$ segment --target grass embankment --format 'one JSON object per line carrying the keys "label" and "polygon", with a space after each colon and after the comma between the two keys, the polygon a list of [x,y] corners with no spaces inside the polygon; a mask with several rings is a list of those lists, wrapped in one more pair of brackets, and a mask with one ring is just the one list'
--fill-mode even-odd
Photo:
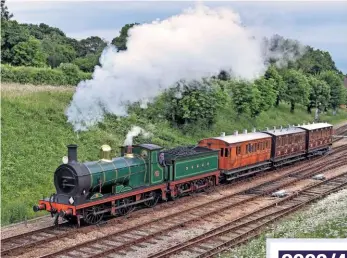
{"label": "grass embankment", "polygon": [[[165,147],[169,147],[184,144],[193,144],[203,137],[216,136],[223,132],[229,134],[236,130],[242,131],[245,127],[250,131],[253,127],[260,128],[313,121],[313,115],[308,114],[303,107],[298,107],[294,114],[289,113],[289,105],[281,104],[279,108],[274,108],[254,119],[247,117],[238,118],[233,110],[228,109],[220,112],[214,127],[208,130],[193,126],[186,135],[179,130],[174,128],[167,121],[159,121],[154,124],[138,116],[133,115],[119,120],[109,116],[102,125],[87,132],[77,134],[73,132],[71,125],[67,124],[64,112],[73,95],[73,88],[62,87],[30,86],[2,84],[2,115],[1,119],[2,125],[2,164],[1,177],[2,197],[1,221],[3,225],[39,215],[44,213],[34,214],[31,206],[44,196],[48,196],[55,191],[53,183],[53,175],[56,168],[61,162],[61,158],[67,154],[66,145],[70,143],[79,144],[78,159],[82,161],[98,159],[99,147],[105,143],[110,144],[118,154],[118,146],[122,145],[126,134],[132,125],[138,125],[149,131],[154,135],[149,141]],[[335,123],[340,122],[347,117],[347,111],[340,111],[337,116],[324,115],[321,120]],[[135,143],[148,141],[138,137]]]}
{"label": "grass embankment", "polygon": [[285,220],[281,221],[278,225],[270,227],[265,233],[246,244],[228,252],[221,254],[220,257],[227,258],[266,258],[266,238],[347,238],[347,188],[329,196],[313,205],[306,211],[297,213],[293,216]]}

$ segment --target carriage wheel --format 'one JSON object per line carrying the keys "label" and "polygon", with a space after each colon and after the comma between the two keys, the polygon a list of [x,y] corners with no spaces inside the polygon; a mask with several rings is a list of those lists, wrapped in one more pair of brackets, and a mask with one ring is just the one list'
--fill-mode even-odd
{"label": "carriage wheel", "polygon": [[144,196],[144,198],[148,198],[153,197],[153,199],[148,201],[144,202],[144,205],[148,207],[154,207],[158,202],[160,197],[156,192],[152,191],[153,192],[146,193]]}
{"label": "carriage wheel", "polygon": [[84,221],[88,224],[94,225],[99,223],[102,219],[104,215],[104,213],[102,213],[96,214],[99,212],[103,210],[105,206],[101,205],[97,205],[95,206],[89,207],[84,209],[83,211],[83,215]]}
{"label": "carriage wheel", "polygon": [[134,210],[135,206],[133,205],[131,205],[131,199],[129,198],[125,198],[121,200],[120,199],[119,206],[127,205],[128,206],[117,209],[117,211],[119,214],[119,215],[123,216],[128,214],[132,211]]}

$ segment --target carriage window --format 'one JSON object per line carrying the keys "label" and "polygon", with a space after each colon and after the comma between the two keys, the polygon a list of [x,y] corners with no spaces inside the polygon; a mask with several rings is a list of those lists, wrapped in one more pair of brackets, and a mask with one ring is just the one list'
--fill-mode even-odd
{"label": "carriage window", "polygon": [[237,146],[236,149],[236,155],[240,155],[241,151],[241,147],[239,146]]}
{"label": "carriage window", "polygon": [[221,157],[225,156],[224,155],[224,148],[221,148]]}
{"label": "carriage window", "polygon": [[225,148],[225,157],[228,157],[229,155],[229,149],[227,148]]}

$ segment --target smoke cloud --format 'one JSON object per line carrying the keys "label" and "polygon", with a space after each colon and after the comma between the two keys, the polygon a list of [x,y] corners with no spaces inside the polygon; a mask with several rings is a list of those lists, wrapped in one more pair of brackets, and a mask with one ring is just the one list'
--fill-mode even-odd
{"label": "smoke cloud", "polygon": [[161,21],[157,20],[151,23],[139,25],[130,29],[127,44],[127,51],[119,52],[112,46],[108,46],[104,51],[100,59],[101,66],[96,67],[91,80],[79,82],[71,103],[66,112],[68,119],[76,131],[83,131],[103,120],[105,114],[109,113],[121,116],[128,115],[125,104],[139,101],[143,107],[162,91],[171,87],[178,81],[182,79],[186,81],[196,80],[218,74],[221,70],[232,71],[233,77],[252,80],[263,74],[266,68],[264,61],[261,39],[257,39],[252,36],[252,32],[242,25],[239,15],[229,9],[223,8],[212,9],[201,5],[194,8],[187,9],[183,13]]}
{"label": "smoke cloud", "polygon": [[127,146],[132,145],[133,141],[133,138],[141,134],[146,138],[150,137],[152,134],[146,131],[140,127],[138,126],[133,126],[129,132],[127,133],[126,138],[123,144],[125,146]]}

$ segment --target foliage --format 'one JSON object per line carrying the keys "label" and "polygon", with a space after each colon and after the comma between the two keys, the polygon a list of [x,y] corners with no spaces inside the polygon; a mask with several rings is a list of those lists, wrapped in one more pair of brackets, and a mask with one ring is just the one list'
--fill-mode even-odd
{"label": "foliage", "polygon": [[25,28],[20,25],[17,21],[2,21],[1,24],[1,49],[2,55],[1,62],[4,63],[11,63],[13,59],[13,53],[12,48],[16,46],[18,44],[22,42],[26,42],[30,35],[29,31]]}
{"label": "foliage", "polygon": [[320,109],[325,109],[328,107],[330,98],[330,89],[328,85],[325,81],[319,79],[313,76],[308,77],[308,81],[310,85],[310,91],[308,107],[308,112],[311,112],[311,108],[316,107]]}
{"label": "foliage", "polygon": [[293,69],[288,69],[290,70],[285,71],[284,76],[283,75],[284,80],[287,85],[287,89],[286,94],[284,99],[290,103],[291,105],[291,112],[294,112],[295,106],[296,104],[300,104],[305,105],[308,103],[309,99],[308,100],[310,89],[310,84],[309,84],[306,76],[301,72]]}
{"label": "foliage", "polygon": [[76,52],[74,48],[70,45],[66,44],[62,44],[60,43],[56,40],[57,36],[53,35],[54,36],[46,36],[42,41],[42,48],[44,52],[45,52],[47,57],[46,62],[50,67],[54,68],[58,67],[61,63],[68,63],[73,61],[76,57]]}
{"label": "foliage", "polygon": [[231,81],[228,85],[228,88],[231,89],[231,93],[232,101],[234,105],[234,108],[238,114],[246,113],[250,113],[250,107],[252,104],[253,96],[252,92],[252,88],[253,88],[251,83],[244,81],[238,81],[240,82],[231,83]]}
{"label": "foliage", "polygon": [[99,37],[95,36],[94,36],[83,39],[79,42],[79,47],[78,56],[81,57],[88,56],[86,55],[101,53],[103,49],[107,46],[107,43]]}
{"label": "foliage", "polygon": [[164,109],[164,116],[174,124],[179,125],[186,125],[190,123],[195,123],[202,119],[207,127],[213,124],[216,117],[216,113],[219,107],[225,103],[227,97],[225,92],[223,92],[219,86],[217,81],[207,81],[205,80],[201,82],[194,81],[194,82],[187,83],[183,81],[178,83],[176,87],[169,90],[164,94],[164,102],[168,104]]}
{"label": "foliage", "polygon": [[58,28],[52,27],[46,24],[42,23],[38,24],[40,25],[32,24],[21,24],[22,27],[27,29],[31,35],[37,39],[42,40],[46,37],[53,37],[51,38],[60,42],[64,43],[64,38],[66,37],[65,33]]}
{"label": "foliage", "polygon": [[13,14],[8,11],[8,8],[5,3],[5,0],[1,0],[1,22],[10,20],[13,16]]}
{"label": "foliage", "polygon": [[264,75],[265,79],[269,80],[272,79],[274,80],[274,85],[273,87],[276,92],[276,106],[278,106],[279,105],[280,101],[284,99],[286,93],[287,87],[282,77],[274,65],[270,65]]}
{"label": "foliage", "polygon": [[[94,68],[99,62],[100,55],[107,44],[104,40],[96,36],[89,37],[80,41],[67,37],[64,32],[57,28],[52,27],[43,23],[38,25],[32,24],[21,24],[16,21],[2,19],[1,28],[1,40],[2,56],[1,63],[22,66],[49,66],[56,69],[61,63],[76,63],[84,72],[92,72]],[[37,57],[41,60],[38,63]],[[45,60],[42,61],[43,55]]]}
{"label": "foliage", "polygon": [[319,77],[322,81],[323,80],[329,85],[330,89],[330,104],[333,109],[336,109],[339,105],[344,103],[345,96],[344,95],[345,91],[344,90],[343,81],[341,75],[333,71],[325,71],[321,73],[320,72]]}
{"label": "foliage", "polygon": [[69,64],[74,67],[67,67],[63,65],[58,69],[45,68],[23,67],[17,67],[6,65],[1,65],[1,76],[2,82],[15,82],[23,84],[46,85],[76,85],[82,80],[91,79],[91,74],[82,72],[75,65]]}
{"label": "foliage", "polygon": [[80,57],[75,59],[73,62],[75,64],[79,67],[79,69],[85,72],[93,72],[96,65],[100,65],[99,59],[100,59],[101,54],[88,54],[84,57]]}
{"label": "foliage", "polygon": [[118,51],[122,51],[127,50],[127,46],[126,46],[128,35],[129,37],[128,33],[129,29],[133,27],[134,26],[139,25],[139,23],[130,23],[132,24],[127,24],[122,27],[120,31],[120,35],[114,38],[111,43],[117,47]]}
{"label": "foliage", "polygon": [[232,102],[236,111],[239,115],[242,114],[251,114],[252,117],[256,117],[262,112],[267,110],[272,107],[274,103],[276,98],[275,81],[272,79],[265,79],[265,77],[262,77],[253,83],[245,81],[240,81],[228,84],[227,88],[230,89],[231,93]]}
{"label": "foliage", "polygon": [[279,67],[284,67],[288,66],[290,68],[294,65],[294,61],[298,59],[302,54],[303,51],[305,51],[305,47],[298,42],[297,40],[287,39],[279,35],[275,34],[269,39],[265,38],[264,41],[265,56],[268,58],[267,62],[271,64],[275,64]]}
{"label": "foliage", "polygon": [[41,67],[45,66],[45,56],[41,48],[40,41],[31,36],[30,36],[28,40],[24,42],[21,42],[14,46],[12,50],[13,52],[13,57],[12,64],[18,66],[26,66]]}
{"label": "foliage", "polygon": [[301,69],[304,73],[308,74],[317,75],[322,72],[327,71],[338,71],[332,58],[329,52],[320,50],[318,49],[314,50],[312,47],[308,47],[307,51],[305,53],[297,62],[296,69]]}

